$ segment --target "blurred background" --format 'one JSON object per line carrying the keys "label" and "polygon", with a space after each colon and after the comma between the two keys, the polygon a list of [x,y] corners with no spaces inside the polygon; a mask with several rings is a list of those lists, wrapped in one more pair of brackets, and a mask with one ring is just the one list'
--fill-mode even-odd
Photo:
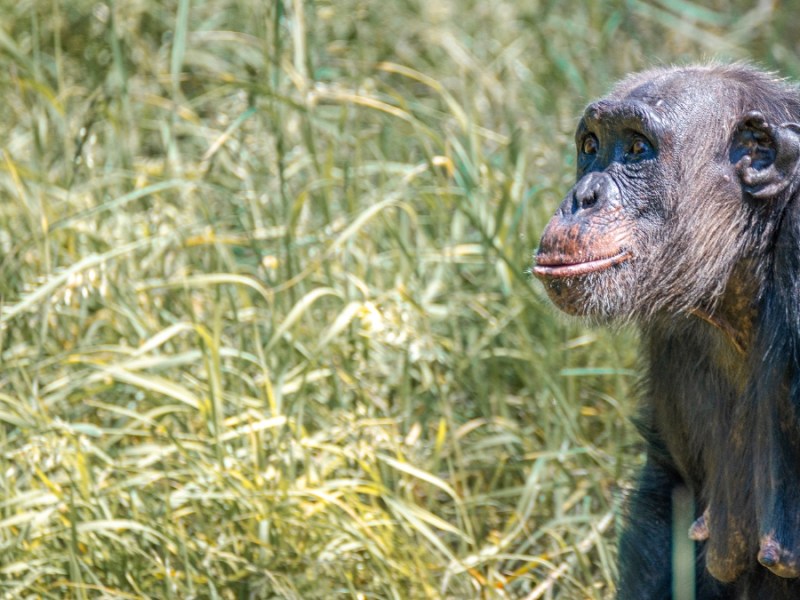
{"label": "blurred background", "polygon": [[615,544],[624,497],[642,457],[633,425],[639,356],[635,331],[591,330],[556,313],[528,271],[539,233],[573,180],[573,131],[584,105],[626,73],[649,66],[707,60],[744,60],[800,79],[800,3],[784,1],[576,0],[234,0],[1,1],[0,42],[0,596],[5,598],[308,599],[603,599],[613,595]]}

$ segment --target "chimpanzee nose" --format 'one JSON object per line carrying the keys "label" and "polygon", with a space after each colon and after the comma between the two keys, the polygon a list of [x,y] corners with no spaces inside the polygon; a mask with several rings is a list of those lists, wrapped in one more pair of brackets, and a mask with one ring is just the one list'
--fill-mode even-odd
{"label": "chimpanzee nose", "polygon": [[572,214],[589,209],[598,204],[602,204],[608,200],[609,193],[613,185],[608,176],[602,173],[594,172],[586,175],[576,184],[573,190]]}

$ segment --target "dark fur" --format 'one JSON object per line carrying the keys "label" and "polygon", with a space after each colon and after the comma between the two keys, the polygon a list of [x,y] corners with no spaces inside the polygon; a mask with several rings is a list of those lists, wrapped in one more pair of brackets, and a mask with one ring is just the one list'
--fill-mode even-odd
{"label": "dark fur", "polygon": [[[648,443],[647,462],[631,501],[621,542],[619,599],[671,599],[672,494],[677,485],[690,488],[700,513],[708,509],[708,540],[698,543],[697,599],[800,599],[800,342],[800,209],[798,168],[800,148],[800,95],[797,88],[750,67],[712,65],[653,70],[624,79],[607,98],[589,107],[576,136],[579,149],[578,180],[543,235],[535,269],[553,299],[563,310],[599,321],[635,321],[641,328],[648,361],[640,428]],[[630,145],[629,125],[644,122],[655,146],[644,159],[630,160],[613,147]],[[626,252],[630,258],[610,267],[573,275],[558,274],[552,269]],[[598,155],[579,153],[587,131],[600,139]],[[630,106],[637,119],[613,116]]]}

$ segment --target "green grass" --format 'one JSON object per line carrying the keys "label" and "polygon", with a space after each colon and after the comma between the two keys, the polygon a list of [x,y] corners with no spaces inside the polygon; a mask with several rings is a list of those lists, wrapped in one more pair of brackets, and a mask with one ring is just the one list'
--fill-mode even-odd
{"label": "green grass", "polygon": [[754,59],[794,77],[800,73],[794,45],[800,12],[787,7],[729,10],[730,3],[615,1],[294,1],[54,2],[3,3],[0,43],[0,590],[2,598],[298,598],[601,599],[613,593],[615,543],[624,492],[640,459],[640,443],[628,420],[635,410],[637,351],[633,332],[589,331],[558,316],[526,272],[541,229],[572,180],[572,131],[581,107],[626,72],[651,64],[711,57]]}

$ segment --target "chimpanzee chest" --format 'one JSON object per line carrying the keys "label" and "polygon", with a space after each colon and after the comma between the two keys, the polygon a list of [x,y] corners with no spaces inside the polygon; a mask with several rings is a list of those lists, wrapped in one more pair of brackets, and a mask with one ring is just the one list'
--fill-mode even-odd
{"label": "chimpanzee chest", "polygon": [[658,375],[649,377],[649,400],[653,405],[648,409],[653,419],[653,430],[665,448],[674,467],[698,497],[706,496],[709,486],[718,485],[718,475],[724,472],[738,477],[737,482],[748,481],[751,459],[746,454],[752,421],[743,413],[748,405],[743,400],[746,384],[744,376],[746,369],[744,356],[730,345],[721,333],[708,324],[694,322],[679,331],[672,327],[650,338],[651,370],[656,369]]}

